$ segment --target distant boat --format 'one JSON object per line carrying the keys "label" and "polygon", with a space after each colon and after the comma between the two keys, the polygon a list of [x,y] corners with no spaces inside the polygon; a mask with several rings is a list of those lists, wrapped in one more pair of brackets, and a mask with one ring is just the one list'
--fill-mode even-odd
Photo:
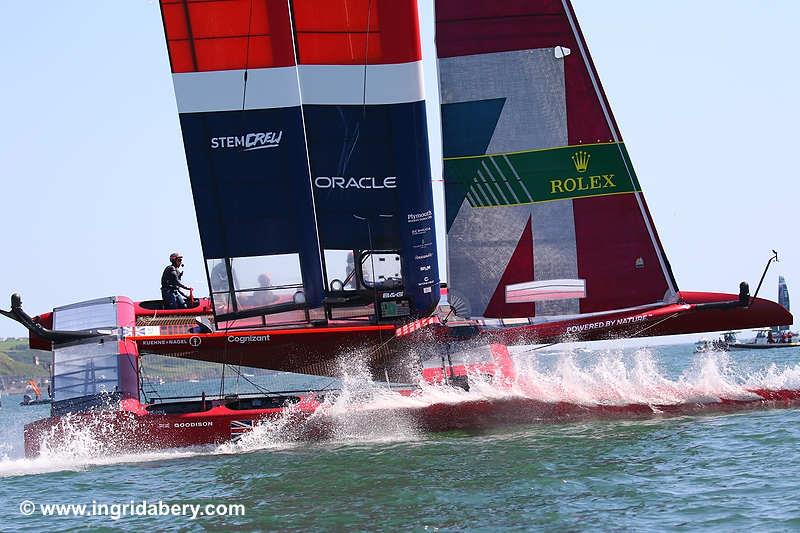
{"label": "distant boat", "polygon": [[800,347],[800,342],[795,342],[791,339],[796,338],[800,339],[797,334],[789,331],[784,333],[780,336],[776,336],[770,328],[758,329],[756,335],[753,339],[746,342],[738,342],[735,338],[730,341],[726,341],[727,349],[770,349],[785,348]]}
{"label": "distant boat", "polygon": [[52,398],[38,398],[38,399],[26,394],[23,397],[23,399],[20,403],[21,406],[42,405],[52,404]]}
{"label": "distant boat", "polygon": [[20,403],[21,406],[40,405],[49,404],[52,402],[52,398],[41,398],[41,390],[35,380],[29,380],[26,385],[26,393],[24,394],[23,399]]}
{"label": "distant boat", "polygon": [[695,343],[695,353],[701,353],[727,351],[729,347],[729,343],[736,343],[737,341],[736,336],[738,332],[728,331],[716,339],[701,339]]}

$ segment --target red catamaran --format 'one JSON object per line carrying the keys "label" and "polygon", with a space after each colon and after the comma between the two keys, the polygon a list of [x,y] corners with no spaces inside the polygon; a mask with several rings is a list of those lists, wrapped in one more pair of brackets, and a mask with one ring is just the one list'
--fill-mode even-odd
{"label": "red catamaran", "polygon": [[17,297],[7,315],[31,329],[31,347],[54,350],[52,416],[26,428],[27,452],[36,454],[41,439],[68,413],[91,417],[113,412],[117,423],[134,424],[137,443],[162,446],[220,442],[259,418],[282,412],[290,400],[302,414],[313,412],[320,401],[314,394],[203,395],[160,401],[144,397],[140,367],[141,358],[166,357],[280,371],[334,376],[337,358],[358,350],[378,376],[401,377],[409,353],[424,359],[478,346],[662,335],[792,324],[792,316],[777,303],[751,297],[745,283],[735,295],[679,290],[569,0],[531,0],[493,3],[474,0],[436,0],[436,40],[441,110],[449,287],[440,287],[417,0],[160,0],[210,293],[183,310],[164,310],[161,301],[138,302],[119,296],[55,308],[53,312],[29,318]]}

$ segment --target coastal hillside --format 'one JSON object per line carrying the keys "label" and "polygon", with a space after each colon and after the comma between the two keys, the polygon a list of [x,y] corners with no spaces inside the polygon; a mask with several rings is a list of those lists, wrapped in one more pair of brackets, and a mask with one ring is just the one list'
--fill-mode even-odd
{"label": "coastal hillside", "polygon": [[[46,378],[49,374],[49,366],[52,360],[52,352],[28,349],[28,341],[24,338],[8,338],[0,342],[0,377],[7,378]],[[37,357],[40,364],[34,364]]]}

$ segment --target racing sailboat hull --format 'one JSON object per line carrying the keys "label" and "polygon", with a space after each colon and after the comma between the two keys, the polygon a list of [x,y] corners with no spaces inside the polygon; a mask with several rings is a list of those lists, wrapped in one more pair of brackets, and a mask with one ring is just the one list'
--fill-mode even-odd
{"label": "racing sailboat hull", "polygon": [[[443,309],[434,317],[405,325],[371,325],[353,326],[333,325],[303,328],[270,328],[208,333],[186,333],[162,335],[132,335],[141,353],[175,355],[192,359],[274,370],[334,376],[338,369],[336,363],[339,357],[356,353],[377,370],[409,353],[419,356],[430,351],[429,355],[437,354],[437,343],[467,342],[488,344],[494,342],[512,345],[685,334],[728,329],[744,329],[779,324],[792,324],[792,315],[781,306],[768,300],[755,298],[748,307],[714,307],[735,300],[737,295],[720,293],[682,292],[678,303],[621,312],[600,314],[534,324],[508,325],[498,322],[449,320]],[[382,369],[375,374],[384,375]]]}
{"label": "racing sailboat hull", "polygon": [[[152,310],[140,304],[134,305],[135,317],[129,328],[127,338],[135,343],[139,354],[170,355],[188,359],[281,371],[332,376],[338,372],[337,360],[357,354],[383,378],[385,368],[411,354],[418,358],[438,355],[440,345],[462,342],[473,344],[498,342],[506,345],[603,340],[607,339],[685,334],[728,329],[745,329],[793,323],[792,315],[780,305],[769,300],[754,298],[748,306],[724,306],[738,298],[734,294],[699,292],[680,292],[679,303],[535,323],[468,320],[453,319],[444,306],[432,317],[405,324],[332,323],[305,327],[271,327],[201,333],[194,331],[198,317],[208,312],[203,300],[193,314],[186,310]],[[30,332],[30,345],[34,348],[50,349],[50,343]],[[53,318],[48,314],[33,318],[37,323],[50,324]]]}
{"label": "racing sailboat hull", "polygon": [[[124,402],[118,410],[86,412],[68,417],[50,417],[26,425],[24,435],[26,456],[36,457],[46,450],[70,449],[76,439],[75,434],[88,429],[94,442],[107,453],[140,453],[145,451],[196,446],[216,446],[236,442],[263,425],[267,434],[250,436],[252,446],[267,445],[271,442],[295,442],[316,441],[334,438],[343,422],[358,420],[364,427],[388,417],[396,417],[420,432],[473,431],[522,424],[563,422],[587,420],[657,418],[761,409],[794,408],[800,406],[800,390],[750,389],[746,397],[732,397],[715,400],[660,405],[640,404],[610,405],[551,402],[525,397],[513,397],[497,399],[478,399],[451,403],[441,402],[415,407],[367,407],[350,410],[345,415],[337,415],[323,407],[318,398],[313,396],[301,397],[293,406],[280,406],[264,409],[232,409],[224,404],[216,405],[204,411],[181,414],[163,414],[148,411],[147,407],[137,402]],[[403,395],[413,396],[416,392],[408,390]]]}

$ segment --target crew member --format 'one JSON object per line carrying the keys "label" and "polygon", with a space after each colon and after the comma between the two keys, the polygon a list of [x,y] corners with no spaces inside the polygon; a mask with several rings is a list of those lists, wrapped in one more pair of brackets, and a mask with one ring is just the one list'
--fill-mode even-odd
{"label": "crew member", "polygon": [[260,307],[275,304],[280,298],[275,294],[273,290],[269,290],[272,286],[271,279],[268,273],[263,273],[258,276],[259,290],[254,291],[250,299],[250,304],[254,307]]}
{"label": "crew member", "polygon": [[169,257],[170,263],[165,269],[161,278],[161,291],[165,309],[178,309],[187,308],[185,297],[181,292],[180,289],[191,291],[193,289],[182,284],[181,280],[183,273],[180,269],[183,265],[181,253],[174,252]]}

